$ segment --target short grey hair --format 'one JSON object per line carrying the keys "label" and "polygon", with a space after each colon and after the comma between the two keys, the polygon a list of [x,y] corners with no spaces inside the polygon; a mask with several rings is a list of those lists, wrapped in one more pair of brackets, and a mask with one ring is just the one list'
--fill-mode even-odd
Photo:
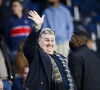
{"label": "short grey hair", "polygon": [[43,29],[42,29],[40,33],[40,37],[43,35],[41,34],[50,35],[55,35],[55,31],[50,29],[51,28],[45,28]]}

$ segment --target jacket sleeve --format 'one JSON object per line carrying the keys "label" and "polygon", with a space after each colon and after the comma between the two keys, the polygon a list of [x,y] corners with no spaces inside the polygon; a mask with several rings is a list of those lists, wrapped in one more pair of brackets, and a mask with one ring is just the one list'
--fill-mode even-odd
{"label": "jacket sleeve", "polygon": [[79,57],[75,56],[70,56],[69,59],[69,65],[68,65],[74,79],[77,87],[77,90],[81,90],[82,78],[82,71],[83,65],[82,61]]}
{"label": "jacket sleeve", "polygon": [[23,49],[24,54],[27,59],[29,63],[31,62],[34,56],[38,46],[38,37],[39,39],[40,30],[38,30],[34,27],[26,40],[24,44]]}

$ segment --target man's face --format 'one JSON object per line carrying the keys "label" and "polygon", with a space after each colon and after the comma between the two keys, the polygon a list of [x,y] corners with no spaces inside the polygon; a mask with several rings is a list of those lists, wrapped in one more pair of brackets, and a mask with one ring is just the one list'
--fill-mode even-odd
{"label": "man's face", "polygon": [[22,12],[23,8],[23,6],[18,2],[16,1],[12,3],[12,10],[15,15],[16,15],[21,12]]}
{"label": "man's face", "polygon": [[77,41],[78,41],[77,37],[73,34],[71,38],[71,41],[69,42],[69,46],[72,51],[74,51],[76,49]]}
{"label": "man's face", "polygon": [[43,50],[45,52],[48,54],[53,54],[55,47],[55,35],[45,35],[43,34],[39,39],[39,44],[40,46]]}
{"label": "man's face", "polygon": [[23,79],[26,80],[28,74],[29,68],[30,67],[25,67],[23,71]]}

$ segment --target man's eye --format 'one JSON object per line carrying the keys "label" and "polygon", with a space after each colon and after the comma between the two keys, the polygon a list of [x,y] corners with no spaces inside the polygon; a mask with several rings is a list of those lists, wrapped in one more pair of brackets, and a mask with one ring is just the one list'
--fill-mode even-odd
{"label": "man's eye", "polygon": [[54,42],[54,40],[51,40],[51,42]]}
{"label": "man's eye", "polygon": [[49,42],[49,40],[44,40],[47,42]]}

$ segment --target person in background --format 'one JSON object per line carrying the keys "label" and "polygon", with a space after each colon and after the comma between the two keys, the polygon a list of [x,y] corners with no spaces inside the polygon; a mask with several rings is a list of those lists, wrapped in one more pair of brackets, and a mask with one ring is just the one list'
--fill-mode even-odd
{"label": "person in background", "polygon": [[89,49],[86,45],[88,38],[87,33],[83,31],[79,30],[75,31],[71,38],[71,40],[69,44],[70,48],[73,52],[70,54],[69,59],[69,68],[71,71],[73,77],[75,81],[77,88],[77,90],[100,90],[100,69],[99,71],[100,67],[100,61],[94,53],[90,50]]}
{"label": "person in background", "polygon": [[11,55],[12,61],[13,59],[12,63],[14,63],[14,58],[17,52],[19,43],[23,40],[25,40],[29,34],[31,30],[31,24],[29,20],[23,13],[23,3],[19,0],[13,0],[12,3],[12,10],[14,15],[9,19],[4,32],[5,32],[5,39],[10,49],[12,54]]}
{"label": "person in background", "polygon": [[4,34],[5,26],[7,22],[12,15],[11,6],[10,7],[11,1],[12,0],[0,0],[0,34],[3,35]]}
{"label": "person in background", "polygon": [[0,90],[11,90],[13,81],[13,75],[10,62],[10,59],[7,48],[3,42],[0,36]]}
{"label": "person in background", "polygon": [[94,41],[90,38],[88,39],[86,44],[88,48],[92,51],[94,50]]}
{"label": "person in background", "polygon": [[14,62],[15,60],[14,65],[14,73],[17,77],[18,76],[22,75],[22,71],[25,66],[28,66],[28,62],[23,53],[23,49],[24,41],[21,41],[19,45],[19,48],[17,53],[15,57],[15,58]]}
{"label": "person in background", "polygon": [[56,33],[56,45],[55,50],[59,53],[60,53],[66,57],[68,56],[69,50],[69,41],[71,38],[71,36],[73,32],[73,27],[72,18],[70,13],[66,6],[65,6],[59,2],[61,1],[59,0],[48,0],[49,6],[49,7],[44,10],[43,14],[45,15],[44,22],[42,26],[42,30],[44,28],[50,28],[50,29],[55,31]]}
{"label": "person in background", "polygon": [[28,66],[24,66],[22,73],[22,77],[16,77],[14,83],[12,87],[12,90],[24,90],[24,87],[25,83],[29,70],[29,66],[27,65]]}

